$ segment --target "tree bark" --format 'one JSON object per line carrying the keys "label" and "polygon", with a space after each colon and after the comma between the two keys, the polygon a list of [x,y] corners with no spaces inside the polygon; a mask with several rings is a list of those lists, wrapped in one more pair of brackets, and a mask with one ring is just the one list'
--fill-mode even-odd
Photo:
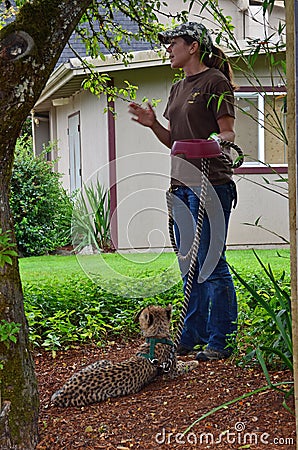
{"label": "tree bark", "polygon": [[[4,231],[13,229],[9,205],[10,184],[15,144],[23,124],[41,93],[63,49],[80,18],[91,2],[90,0],[33,0],[22,7],[16,19],[0,31],[0,200],[0,228]],[[15,257],[12,265],[6,264],[0,271],[0,320],[22,324],[16,343],[0,343],[0,361],[3,367],[0,371],[0,450],[30,450],[35,448],[38,440],[38,409],[39,405],[38,390],[32,357],[29,349],[28,328],[24,312],[22,288],[19,273],[18,261]]]}
{"label": "tree bark", "polygon": [[286,2],[287,46],[287,51],[286,55],[287,63],[287,123],[288,145],[288,165],[289,187],[289,212],[290,234],[291,273],[291,302],[292,324],[293,357],[294,379],[294,390],[296,421],[296,445],[298,449],[298,285],[297,262],[298,258],[297,225],[298,221],[297,214],[297,176],[297,115],[296,111],[297,93],[297,82],[296,78],[297,74],[296,64],[297,52],[296,48],[297,44],[296,39],[296,26],[295,2]]}

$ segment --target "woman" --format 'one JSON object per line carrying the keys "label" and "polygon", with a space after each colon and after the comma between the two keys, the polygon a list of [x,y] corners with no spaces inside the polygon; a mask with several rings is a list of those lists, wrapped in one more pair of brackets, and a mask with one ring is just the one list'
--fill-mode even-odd
{"label": "woman", "polygon": [[[151,104],[146,108],[131,102],[129,110],[134,120],[151,129],[163,144],[171,148],[175,141],[190,139],[206,139],[215,134],[217,140],[234,141],[234,105],[232,77],[231,69],[223,52],[213,45],[209,31],[201,24],[189,22],[158,35],[161,43],[166,44],[172,68],[182,68],[186,77],[176,83],[172,87],[164,115],[169,121],[168,128],[163,127],[157,119]],[[236,332],[237,306],[235,290],[225,257],[225,243],[232,204],[236,202],[236,191],[232,176],[232,170],[228,155],[210,159],[209,180],[212,186],[207,194],[206,210],[216,206],[218,214],[224,216],[223,247],[208,278],[200,277],[200,271],[206,259],[211,238],[212,224],[206,213],[204,218],[198,255],[198,261],[180,345],[177,354],[185,355],[193,351],[195,347],[201,350],[195,355],[198,361],[210,361],[230,357],[229,336]],[[184,161],[175,156],[172,160],[172,173],[173,211],[177,244],[183,254],[190,248],[189,235],[193,236],[194,225],[190,225],[185,210],[190,211],[193,217],[197,220],[199,204],[201,159],[190,159],[186,164],[197,170],[190,170],[188,174],[182,169]],[[187,272],[180,262],[181,270],[185,287],[187,280]],[[213,202],[211,192],[214,189],[220,202]]]}

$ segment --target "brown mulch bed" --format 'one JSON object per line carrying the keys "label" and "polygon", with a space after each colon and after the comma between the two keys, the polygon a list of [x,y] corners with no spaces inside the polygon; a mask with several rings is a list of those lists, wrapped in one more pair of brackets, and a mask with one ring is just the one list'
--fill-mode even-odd
{"label": "brown mulch bed", "polygon": [[[272,390],[259,393],[233,404],[214,413],[192,427],[185,435],[181,434],[198,418],[224,403],[267,384],[262,371],[255,369],[241,369],[230,361],[221,361],[214,363],[200,363],[198,369],[174,380],[159,378],[136,395],[112,399],[102,403],[80,408],[58,408],[50,405],[50,395],[63,384],[66,379],[81,368],[99,359],[123,360],[132,355],[140,342],[128,343],[113,342],[101,349],[94,346],[84,346],[60,352],[53,358],[51,352],[42,351],[35,354],[36,368],[39,384],[41,402],[40,413],[40,440],[37,450],[99,450],[126,450],[135,449],[146,450],[195,449],[240,449],[263,450],[273,448],[290,450],[296,448],[295,419],[282,405],[284,398],[282,394]],[[291,381],[291,374],[285,371],[271,372],[272,382]],[[293,398],[287,403],[293,408]]]}

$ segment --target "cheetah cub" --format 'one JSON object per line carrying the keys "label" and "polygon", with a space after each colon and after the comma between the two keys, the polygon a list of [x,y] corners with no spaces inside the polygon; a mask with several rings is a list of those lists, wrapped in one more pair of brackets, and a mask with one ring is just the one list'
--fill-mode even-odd
{"label": "cheetah cub", "polygon": [[[98,361],[84,368],[69,379],[64,386],[53,394],[51,400],[56,406],[81,406],[102,401],[110,397],[118,397],[136,393],[162,373],[163,363],[167,365],[173,345],[170,334],[170,323],[172,311],[172,306],[163,307],[151,305],[143,309],[138,316],[141,330],[146,340],[139,348],[137,353],[126,361],[113,363],[105,360]],[[185,362],[176,360],[175,353],[167,375],[172,378],[193,369],[198,365],[198,361],[191,361]]]}

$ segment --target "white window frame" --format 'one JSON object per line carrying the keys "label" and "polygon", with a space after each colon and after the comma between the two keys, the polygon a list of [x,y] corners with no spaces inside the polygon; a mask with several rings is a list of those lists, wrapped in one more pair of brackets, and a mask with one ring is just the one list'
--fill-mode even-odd
{"label": "white window frame", "polygon": [[[265,128],[264,124],[265,112],[265,94],[258,92],[250,92],[241,91],[239,92],[234,92],[235,98],[258,98],[257,108],[258,106],[258,144],[257,155],[258,161],[247,161],[243,163],[243,166],[263,166],[262,161],[266,164],[265,157]],[[270,96],[279,95],[283,95],[287,93],[283,92],[276,92],[268,91],[266,95]],[[287,166],[287,164],[271,164],[271,166],[283,166]],[[245,154],[245,149],[243,149],[243,150]]]}

